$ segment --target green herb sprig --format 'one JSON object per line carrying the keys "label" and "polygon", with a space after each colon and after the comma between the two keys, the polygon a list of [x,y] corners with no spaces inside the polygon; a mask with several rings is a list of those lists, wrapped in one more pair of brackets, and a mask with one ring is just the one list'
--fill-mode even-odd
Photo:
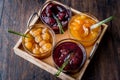
{"label": "green herb sprig", "polygon": [[103,24],[108,22],[112,20],[113,18],[113,16],[111,16],[106,19],[99,22],[95,24],[90,27],[90,30],[94,29],[102,25]]}
{"label": "green herb sprig", "polygon": [[55,75],[55,76],[59,76],[60,74],[68,63],[69,61],[69,59],[67,59],[58,70],[56,74]]}
{"label": "green herb sprig", "polygon": [[8,32],[14,34],[25,37],[29,38],[27,35],[20,33],[10,30],[8,30]]}
{"label": "green herb sprig", "polygon": [[63,34],[64,32],[63,27],[62,29],[62,25],[60,21],[55,15],[53,12],[53,16],[56,21],[58,25],[60,34]]}
{"label": "green herb sprig", "polygon": [[70,60],[71,55],[75,54],[74,53],[72,49],[68,54],[70,54],[66,56],[68,57],[66,57],[64,62],[61,67],[60,67],[55,75],[55,76],[59,76],[60,74],[66,66]]}

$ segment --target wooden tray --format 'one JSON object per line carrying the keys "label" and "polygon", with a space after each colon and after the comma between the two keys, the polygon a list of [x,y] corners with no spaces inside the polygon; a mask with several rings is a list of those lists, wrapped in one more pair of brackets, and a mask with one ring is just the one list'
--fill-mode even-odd
{"label": "wooden tray", "polygon": [[[55,74],[58,70],[56,69],[51,56],[47,58],[41,60],[34,57],[27,53],[24,49],[22,45],[22,38],[20,38],[18,42],[16,44],[14,48],[14,52],[17,53],[15,54],[23,58],[28,61],[29,61],[42,69],[46,70],[47,71],[52,74]],[[108,26],[105,24],[104,25],[103,23],[102,28],[101,34],[97,40],[92,46],[88,47],[85,48],[87,53],[87,59],[85,63],[79,72],[72,75],[64,74],[66,73],[61,73],[58,77],[64,80],[79,80],[81,79],[83,74],[85,71],[87,67],[90,62],[90,61],[96,50],[106,30]],[[63,34],[58,34],[54,37],[56,37],[56,42],[57,42],[63,39],[70,38],[71,38],[68,32],[68,30]],[[32,20],[30,24],[30,25],[41,23],[43,24],[39,18],[38,16],[35,16]],[[73,15],[76,14],[85,14],[83,13],[71,8]],[[55,1],[55,3],[59,3],[59,4],[64,5],[60,3],[59,2]],[[40,10],[38,13],[39,16],[40,12]],[[26,33],[28,30],[30,29],[26,30]]]}

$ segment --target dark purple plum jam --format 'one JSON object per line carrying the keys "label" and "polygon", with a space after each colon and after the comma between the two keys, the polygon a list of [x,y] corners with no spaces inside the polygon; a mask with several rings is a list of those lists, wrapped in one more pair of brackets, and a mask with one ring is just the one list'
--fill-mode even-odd
{"label": "dark purple plum jam", "polygon": [[46,7],[42,10],[41,14],[41,18],[43,21],[45,23],[51,27],[57,35],[59,32],[59,28],[57,23],[53,16],[53,14],[58,18],[62,25],[63,30],[65,31],[67,28],[68,22],[70,18],[70,14],[69,10],[62,6],[62,5],[57,4],[50,2],[52,3],[48,3]]}
{"label": "dark purple plum jam", "polygon": [[80,47],[77,43],[73,42],[64,42],[62,43],[61,43],[54,48],[53,53],[53,59],[55,63],[58,67],[61,67],[63,63],[64,63],[68,55],[70,55],[68,64],[65,66],[64,70],[67,71],[71,71],[75,72],[78,71],[78,70],[81,66],[83,62],[83,60],[85,56],[84,57],[85,52],[84,54],[82,50]]}

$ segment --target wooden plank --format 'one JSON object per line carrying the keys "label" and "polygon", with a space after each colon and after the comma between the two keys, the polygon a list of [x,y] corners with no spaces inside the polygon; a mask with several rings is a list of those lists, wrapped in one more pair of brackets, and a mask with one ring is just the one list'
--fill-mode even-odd
{"label": "wooden plank", "polygon": [[0,0],[0,24],[1,26],[1,21],[3,12],[4,2],[4,0]]}

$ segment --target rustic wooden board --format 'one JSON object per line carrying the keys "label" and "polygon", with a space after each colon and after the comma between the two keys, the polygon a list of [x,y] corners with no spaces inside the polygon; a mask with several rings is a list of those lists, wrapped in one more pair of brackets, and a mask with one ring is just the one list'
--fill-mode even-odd
{"label": "rustic wooden board", "polygon": [[[57,69],[55,67],[51,56],[47,58],[41,60],[34,57],[27,53],[24,49],[22,45],[22,38],[20,38],[20,39],[17,43],[14,48],[15,53],[19,56],[23,58],[28,61],[29,61],[39,67],[51,73],[51,74],[55,74],[57,71]],[[83,74],[85,71],[91,59],[89,59],[89,57],[91,53],[91,52],[95,51],[98,46],[98,45],[100,42],[107,28],[107,26],[105,23],[102,27],[102,31],[100,36],[96,42],[95,43],[95,44],[89,47],[87,47],[85,48],[87,53],[87,59],[84,65],[79,72],[73,75],[69,75],[64,73],[61,73],[59,76],[59,78],[66,80],[72,80],[81,79]],[[69,34],[68,30],[63,34],[57,34],[56,37],[56,42],[57,42],[63,39],[70,38],[71,38]],[[38,16],[35,16],[33,20],[32,20],[30,25],[32,25],[36,23],[37,21],[37,23],[41,23],[41,21],[40,21]],[[85,14],[83,13],[82,13],[74,9],[71,9],[74,14]],[[40,11],[37,13],[40,14]],[[30,29],[26,30],[26,33],[28,30]],[[58,3],[57,1],[56,3]],[[97,43],[97,47],[96,45]]]}

